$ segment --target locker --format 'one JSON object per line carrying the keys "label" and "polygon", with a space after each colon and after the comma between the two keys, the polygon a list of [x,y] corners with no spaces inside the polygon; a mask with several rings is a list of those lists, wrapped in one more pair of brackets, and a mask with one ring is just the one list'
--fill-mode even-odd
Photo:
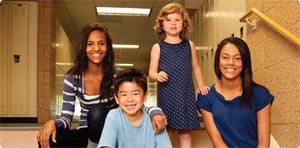
{"label": "locker", "polygon": [[8,93],[7,95],[8,88],[7,90],[8,82],[7,84],[8,76],[8,51],[5,49],[8,49],[8,43],[7,39],[8,35],[8,20],[7,22],[9,16],[8,15],[8,5],[2,4],[2,6],[0,6],[0,14],[1,18],[0,29],[1,36],[0,37],[0,61],[1,59],[0,66],[0,82],[1,86],[0,93],[0,115],[4,115],[8,114]]}
{"label": "locker", "polygon": [[37,79],[37,10],[38,12],[37,2],[3,2],[0,7],[1,24],[0,28],[1,34],[0,43],[1,47],[0,54],[1,59],[0,70],[1,78],[0,82],[1,86],[0,93],[0,117],[37,117],[36,109],[37,99],[36,87]]}
{"label": "locker", "polygon": [[19,115],[28,114],[28,96],[27,92],[28,92],[27,88],[28,80],[28,59],[27,61],[28,53],[27,36],[28,32],[27,31],[28,25],[27,20],[28,22],[28,17],[27,10],[28,8],[26,4],[12,4],[12,12],[11,23],[12,21],[11,30],[11,56],[10,54],[11,61],[9,66],[11,67],[10,91],[11,97],[11,108],[10,112],[15,115]]}

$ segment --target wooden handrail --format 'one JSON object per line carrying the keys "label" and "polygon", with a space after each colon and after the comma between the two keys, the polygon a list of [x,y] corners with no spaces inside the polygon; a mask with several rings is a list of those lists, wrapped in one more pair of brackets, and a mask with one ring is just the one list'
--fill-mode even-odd
{"label": "wooden handrail", "polygon": [[264,14],[260,11],[255,8],[253,8],[244,15],[240,18],[240,22],[246,22],[247,17],[251,14],[253,13],[255,14],[268,24],[272,27],[277,31],[287,38],[291,40],[291,41],[295,43],[299,46],[300,46],[300,39],[296,36],[286,29],[281,25],[276,22]]}

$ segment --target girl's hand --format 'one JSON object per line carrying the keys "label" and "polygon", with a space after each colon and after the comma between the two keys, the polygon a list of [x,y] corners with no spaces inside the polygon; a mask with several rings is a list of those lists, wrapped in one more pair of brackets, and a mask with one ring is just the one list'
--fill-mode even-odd
{"label": "girl's hand", "polygon": [[208,92],[210,89],[210,87],[203,85],[199,86],[199,88],[197,89],[197,93],[202,93],[200,94],[204,95],[208,94]]}
{"label": "girl's hand", "polygon": [[168,74],[166,72],[162,71],[160,71],[157,75],[157,76],[156,80],[160,82],[166,82],[168,79]]}
{"label": "girl's hand", "polygon": [[55,121],[53,120],[49,120],[51,121],[46,122],[44,125],[39,131],[37,135],[37,140],[40,144],[42,148],[50,148],[50,146],[49,139],[52,134],[52,140],[55,144],[56,142],[56,128]]}
{"label": "girl's hand", "polygon": [[159,114],[157,114],[153,116],[152,121],[152,125],[155,133],[158,133],[162,130],[166,128],[167,123],[167,119],[165,115]]}

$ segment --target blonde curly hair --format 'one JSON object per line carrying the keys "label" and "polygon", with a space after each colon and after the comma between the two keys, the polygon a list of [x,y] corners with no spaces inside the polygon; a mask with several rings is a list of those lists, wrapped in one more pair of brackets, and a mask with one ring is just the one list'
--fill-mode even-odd
{"label": "blonde curly hair", "polygon": [[166,5],[160,10],[159,14],[156,19],[153,27],[155,32],[157,33],[159,40],[163,40],[166,38],[166,34],[164,30],[163,29],[163,20],[170,14],[174,13],[178,13],[182,15],[183,21],[183,28],[180,34],[180,38],[183,39],[188,39],[188,36],[191,30],[191,22],[188,14],[184,7],[180,4],[176,2],[173,2]]}

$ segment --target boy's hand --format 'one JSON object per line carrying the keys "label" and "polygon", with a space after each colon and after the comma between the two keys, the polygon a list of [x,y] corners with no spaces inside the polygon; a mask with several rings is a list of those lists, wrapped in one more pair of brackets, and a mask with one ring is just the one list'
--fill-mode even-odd
{"label": "boy's hand", "polygon": [[153,116],[152,121],[152,125],[155,132],[155,133],[159,133],[160,131],[166,128],[167,123],[167,119],[165,115],[159,114],[157,114]]}
{"label": "boy's hand", "polygon": [[202,93],[200,94],[204,95],[208,94],[208,92],[210,89],[210,87],[203,85],[199,86],[199,88],[197,89],[197,93]]}

